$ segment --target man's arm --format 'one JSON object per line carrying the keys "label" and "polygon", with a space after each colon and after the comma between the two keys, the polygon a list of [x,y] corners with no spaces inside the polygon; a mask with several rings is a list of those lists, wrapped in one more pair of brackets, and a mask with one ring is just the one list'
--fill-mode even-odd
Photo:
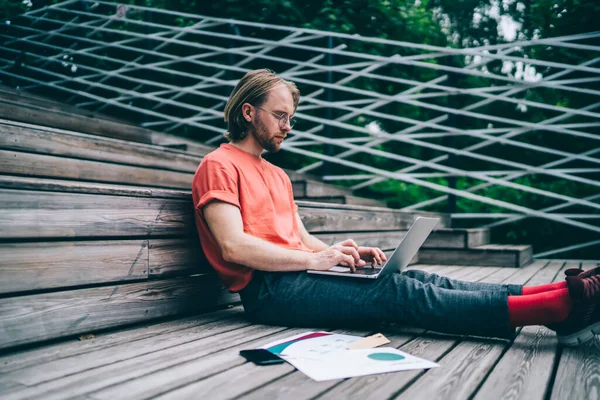
{"label": "man's arm", "polygon": [[296,212],[295,216],[301,240],[305,246],[316,252],[319,252],[329,247],[329,246],[316,237],[309,234],[302,222],[301,218],[297,212]]}
{"label": "man's arm", "polygon": [[[360,247],[350,239],[343,242],[344,243],[351,243],[357,250],[362,260],[370,262],[373,267],[380,265],[388,259],[383,252],[378,248],[364,247]],[[296,212],[296,219],[302,242],[309,248],[317,252],[322,251],[329,247],[319,239],[314,236],[310,235],[304,226],[300,216]],[[363,266],[367,263],[358,262],[355,266]]]}
{"label": "man's arm", "polygon": [[218,201],[214,201],[203,207],[203,215],[214,237],[220,248],[222,256],[227,261],[264,271],[294,271],[310,269],[326,270],[340,263],[346,263],[352,267],[361,260],[357,250],[353,246],[342,245],[335,245],[317,253],[310,253],[302,251],[286,249],[250,235],[243,231],[243,222],[239,208],[231,204]]}

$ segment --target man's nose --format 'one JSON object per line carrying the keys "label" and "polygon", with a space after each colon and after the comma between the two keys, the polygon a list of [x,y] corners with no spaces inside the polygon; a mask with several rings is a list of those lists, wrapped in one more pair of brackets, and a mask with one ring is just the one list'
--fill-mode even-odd
{"label": "man's nose", "polygon": [[284,126],[280,128],[284,131],[287,132],[291,131],[291,124],[290,117],[287,117],[285,120]]}

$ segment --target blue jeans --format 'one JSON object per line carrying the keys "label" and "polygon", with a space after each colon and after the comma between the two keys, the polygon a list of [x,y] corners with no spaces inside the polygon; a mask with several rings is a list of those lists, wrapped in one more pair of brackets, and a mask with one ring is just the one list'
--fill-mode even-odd
{"label": "blue jeans", "polygon": [[507,295],[521,295],[522,285],[510,285],[464,282],[417,270],[412,270],[401,273],[394,273],[375,280],[314,275],[303,272],[272,272],[256,271],[253,280],[240,294],[247,316],[256,323],[290,326],[332,327],[372,325],[383,321],[400,323],[446,333],[507,338],[514,338],[514,329],[509,325]]}

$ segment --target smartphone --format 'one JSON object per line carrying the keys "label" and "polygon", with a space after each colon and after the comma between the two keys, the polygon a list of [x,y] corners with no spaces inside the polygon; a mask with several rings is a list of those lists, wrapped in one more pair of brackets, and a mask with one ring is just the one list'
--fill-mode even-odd
{"label": "smartphone", "polygon": [[257,365],[267,365],[280,364],[285,362],[284,360],[276,355],[265,349],[252,349],[248,350],[241,350],[240,355]]}

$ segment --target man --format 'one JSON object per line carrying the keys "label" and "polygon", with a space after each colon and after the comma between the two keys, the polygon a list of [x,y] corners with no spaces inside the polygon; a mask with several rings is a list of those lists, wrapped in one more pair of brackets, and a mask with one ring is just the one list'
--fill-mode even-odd
{"label": "man", "polygon": [[204,157],[195,175],[192,188],[198,231],[203,249],[209,261],[230,291],[239,292],[247,315],[255,322],[293,326],[334,326],[385,321],[395,321],[442,332],[511,338],[517,326],[546,325],[557,332],[561,343],[573,345],[591,340],[600,330],[600,268],[584,272],[573,270],[564,282],[533,287],[462,282],[416,270],[391,274],[376,280],[346,279],[305,273],[307,269],[325,270],[341,263],[353,269],[380,264],[387,260],[381,249],[359,246],[351,239],[329,246],[307,232],[298,214],[290,180],[284,172],[261,157],[262,151],[277,152],[292,127],[300,96],[297,87],[268,70],[256,70],[246,74],[235,87],[225,108],[225,119],[228,123],[228,143]]}

